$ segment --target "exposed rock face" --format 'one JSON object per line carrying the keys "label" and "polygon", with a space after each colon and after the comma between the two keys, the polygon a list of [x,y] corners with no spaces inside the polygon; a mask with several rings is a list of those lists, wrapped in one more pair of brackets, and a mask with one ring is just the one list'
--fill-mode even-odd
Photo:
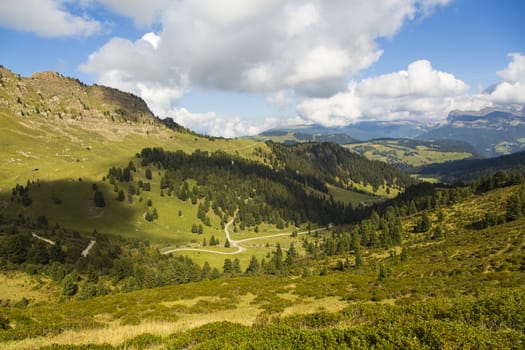
{"label": "exposed rock face", "polygon": [[451,112],[447,119],[447,124],[433,130],[421,136],[422,139],[446,140],[463,140],[473,145],[479,153],[485,156],[490,157],[517,152],[525,149],[525,118],[523,106],[516,106],[511,109],[498,109],[492,108],[474,112],[456,111]]}
{"label": "exposed rock face", "polygon": [[135,95],[104,86],[96,85],[88,86],[76,79],[65,77],[58,73],[52,72],[35,73],[30,77],[21,77],[0,65],[0,109],[34,123],[41,123],[63,129],[71,126],[96,131],[107,137],[114,138],[120,138],[132,132],[142,134],[146,134],[153,131],[156,133],[166,131],[165,123],[155,117],[143,100]]}
{"label": "exposed rock face", "polygon": [[150,124],[156,124],[157,120],[142,99],[134,95],[110,88],[98,85],[88,86],[75,79],[65,77],[55,72],[46,72],[36,73],[30,78],[21,77],[2,67],[0,67],[0,106],[11,110],[21,116],[27,116],[38,114],[47,118],[58,118],[62,120],[92,118],[101,121],[105,119],[114,122],[136,122]]}

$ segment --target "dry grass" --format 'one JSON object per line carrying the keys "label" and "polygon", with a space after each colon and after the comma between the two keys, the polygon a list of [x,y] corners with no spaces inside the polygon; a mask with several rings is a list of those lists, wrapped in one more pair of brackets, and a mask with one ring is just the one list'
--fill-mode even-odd
{"label": "dry grass", "polygon": [[[312,298],[310,297],[306,298],[296,299],[294,305],[286,308],[282,313],[281,316],[288,316],[296,314],[307,314],[322,311],[335,312],[339,311],[348,306],[348,302],[341,300],[341,298],[333,296],[334,297],[327,297],[319,299]],[[280,296],[284,298],[284,296],[280,294]]]}
{"label": "dry grass", "polygon": [[42,276],[32,277],[20,272],[4,272],[0,274],[0,301],[5,304],[8,300],[11,303],[15,303],[24,298],[28,299],[31,305],[32,304],[43,302],[48,303],[56,303],[59,293],[59,288],[48,279]]}
{"label": "dry grass", "polygon": [[[178,320],[174,322],[156,321],[149,321],[143,322],[138,325],[120,325],[118,321],[110,321],[107,315],[98,315],[97,320],[102,321],[107,320],[106,327],[97,329],[69,330],[55,336],[31,338],[1,344],[2,349],[11,350],[26,350],[57,344],[79,345],[84,344],[109,344],[113,346],[118,346],[141,334],[148,333],[160,336],[164,336],[194,328],[213,322],[226,321],[247,325],[253,324],[257,315],[262,311],[257,305],[251,305],[256,296],[249,293],[240,297],[235,309],[219,310],[209,313],[181,314]],[[182,305],[190,307],[195,305],[200,301],[220,301],[218,297],[198,297],[191,299],[187,299],[171,302],[163,302],[162,304],[168,307],[175,307]]]}
{"label": "dry grass", "polygon": [[83,344],[102,344],[106,343],[114,346],[118,346],[124,343],[124,342],[141,334],[147,333],[164,336],[191,328],[188,324],[176,322],[175,323],[161,322],[153,322],[149,321],[137,325],[115,326],[109,326],[105,328],[93,329],[88,329],[80,331],[65,331],[57,336],[47,337],[29,338],[19,341],[15,341],[2,344],[3,349],[10,350],[29,350],[54,344],[82,345]]}

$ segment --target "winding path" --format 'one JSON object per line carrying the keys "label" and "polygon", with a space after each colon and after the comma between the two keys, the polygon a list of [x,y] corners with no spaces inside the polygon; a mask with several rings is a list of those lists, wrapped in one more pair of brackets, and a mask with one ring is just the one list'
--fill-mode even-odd
{"label": "winding path", "polygon": [[[286,233],[281,233],[270,235],[249,238],[238,240],[232,240],[228,229],[231,224],[235,221],[238,210],[234,214],[233,218],[225,225],[224,230],[227,239],[230,243],[230,247],[238,248],[237,250],[232,252],[224,252],[207,249],[197,248],[177,248],[168,250],[162,253],[166,255],[174,252],[183,251],[190,251],[210,253],[224,255],[233,255],[238,254],[246,250],[246,248],[239,245],[241,243],[256,240],[278,237],[283,236],[290,236],[292,232]],[[303,231],[298,233],[298,235],[302,235],[316,232],[325,230],[328,228],[318,228],[318,229]]]}
{"label": "winding path", "polygon": [[33,237],[40,240],[45,242],[51,245],[55,245],[55,242],[40,236],[33,232],[32,234],[32,238]]}
{"label": "winding path", "polygon": [[91,240],[89,245],[83,250],[81,254],[83,257],[87,257],[87,256],[92,248],[95,244],[96,242],[95,240]]}

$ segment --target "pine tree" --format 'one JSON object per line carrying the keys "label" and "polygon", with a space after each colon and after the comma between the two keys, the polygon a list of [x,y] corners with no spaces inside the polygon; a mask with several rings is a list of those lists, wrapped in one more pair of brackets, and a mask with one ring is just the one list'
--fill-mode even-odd
{"label": "pine tree", "polygon": [[423,217],[422,215],[421,220],[419,223],[415,228],[415,231],[418,232],[428,232],[432,227],[432,221],[428,215],[427,213],[423,213]]}
{"label": "pine tree", "polygon": [[277,243],[276,249],[272,258],[271,262],[277,271],[282,271],[284,266],[283,259],[283,253],[281,247],[279,243]]}
{"label": "pine tree", "polygon": [[203,266],[201,273],[201,279],[203,280],[210,279],[211,277],[212,270],[211,267],[207,261],[206,261]]}
{"label": "pine tree", "polygon": [[515,194],[511,196],[510,196],[508,200],[506,210],[507,210],[506,215],[507,222],[508,221],[513,221],[518,219],[522,217],[523,215],[523,211],[522,200],[519,195],[520,194]]}
{"label": "pine tree", "polygon": [[120,190],[118,193],[116,200],[117,198],[117,200],[122,202],[122,200],[123,202],[125,198],[125,194],[123,190]]}
{"label": "pine tree", "polygon": [[231,260],[231,259],[228,258],[224,260],[223,271],[224,274],[227,275],[232,275],[233,271],[233,264]]}
{"label": "pine tree", "polygon": [[72,296],[76,294],[78,290],[78,285],[77,287],[75,276],[72,274],[67,274],[62,281],[61,285],[62,287],[62,294],[66,296]]}
{"label": "pine tree", "polygon": [[215,266],[212,271],[210,275],[210,279],[212,280],[220,278],[220,272]]}
{"label": "pine tree", "polygon": [[254,256],[253,255],[246,270],[246,273],[249,274],[257,274],[259,270],[259,263],[256,257]]}
{"label": "pine tree", "polygon": [[234,275],[238,275],[241,274],[241,269],[240,262],[238,258],[235,258],[233,262],[233,273]]}
{"label": "pine tree", "polygon": [[355,266],[357,267],[361,267],[362,265],[362,259],[359,247],[358,249],[355,250]]}
{"label": "pine tree", "polygon": [[226,239],[226,241],[224,245],[225,248],[230,248],[230,243],[228,239]]}
{"label": "pine tree", "polygon": [[105,207],[106,203],[105,202],[104,197],[102,192],[97,190],[95,193],[94,198],[94,202],[96,207]]}
{"label": "pine tree", "polygon": [[297,250],[295,248],[292,242],[290,245],[289,251],[288,249],[286,258],[285,262],[285,265],[288,266],[288,267],[293,265],[296,260],[298,256]]}
{"label": "pine tree", "polygon": [[403,262],[407,260],[408,258],[408,251],[406,247],[403,247],[400,255],[400,260]]}

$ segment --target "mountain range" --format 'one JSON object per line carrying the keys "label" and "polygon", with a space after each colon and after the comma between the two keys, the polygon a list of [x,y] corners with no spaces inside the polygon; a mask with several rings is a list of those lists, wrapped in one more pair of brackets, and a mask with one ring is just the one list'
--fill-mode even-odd
{"label": "mountain range", "polygon": [[487,157],[513,153],[525,149],[525,114],[523,106],[516,106],[512,108],[489,108],[478,111],[454,111],[449,114],[444,123],[436,124],[431,124],[414,121],[380,122],[361,122],[338,128],[325,127],[317,124],[309,125],[290,126],[271,129],[251,138],[259,140],[270,140],[288,143],[323,140],[328,138],[333,142],[348,144],[372,141],[376,139],[415,139],[425,141],[448,141],[469,143],[475,150],[477,154]]}
{"label": "mountain range", "polygon": [[[511,348],[524,343],[525,294],[523,290],[525,198],[524,153],[484,160],[468,142],[446,140],[380,139],[359,143],[342,133],[311,137],[303,129],[268,133],[280,136],[280,142],[216,138],[193,133],[170,119],[160,119],[135,95],[98,85],[90,86],[50,71],[25,78],[0,67],[0,349],[87,349],[360,348],[474,348],[480,346]],[[401,130],[431,131],[406,124],[381,126],[402,136]],[[485,115],[470,117],[453,115],[454,120],[484,126]],[[291,136],[316,142],[284,142]],[[472,168],[480,178],[463,178]],[[419,171],[417,177],[405,173],[412,168]],[[358,126],[373,133],[373,124]],[[451,180],[449,184],[438,183],[445,175]],[[351,142],[344,146],[330,141]],[[421,180],[433,176],[433,182]],[[472,181],[465,185],[454,181]]]}

